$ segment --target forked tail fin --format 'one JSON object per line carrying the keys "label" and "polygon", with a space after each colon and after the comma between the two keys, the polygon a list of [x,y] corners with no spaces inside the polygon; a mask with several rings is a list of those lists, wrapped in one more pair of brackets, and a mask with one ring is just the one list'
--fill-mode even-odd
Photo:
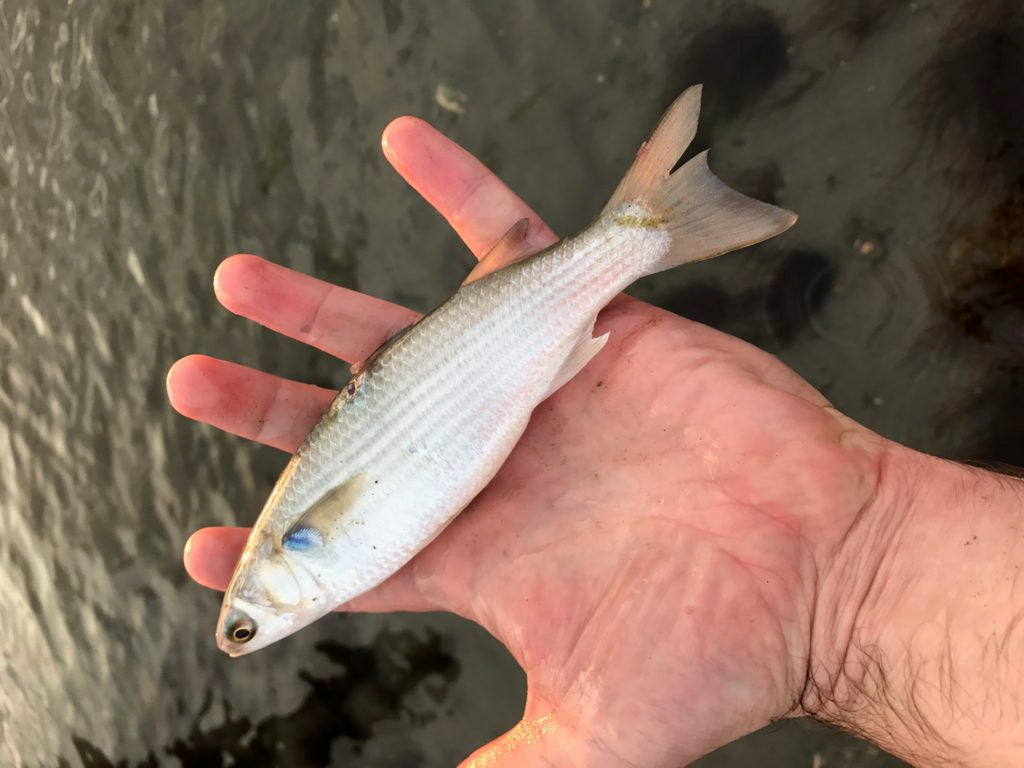
{"label": "forked tail fin", "polygon": [[649,139],[641,148],[634,162],[604,209],[603,215],[621,212],[620,221],[625,226],[663,227],[671,236],[671,246],[652,271],[660,271],[681,264],[709,258],[771,238],[792,226],[798,217],[794,213],[748,197],[728,187],[712,173],[707,164],[707,152],[700,153],[673,173],[673,168],[696,134],[700,106],[701,86],[692,86],[677,98],[663,116]]}

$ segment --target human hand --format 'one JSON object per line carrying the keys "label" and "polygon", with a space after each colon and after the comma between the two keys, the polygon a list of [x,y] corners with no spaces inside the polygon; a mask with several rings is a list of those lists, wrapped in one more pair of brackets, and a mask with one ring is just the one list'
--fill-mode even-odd
{"label": "human hand", "polygon": [[[819,680],[835,677],[844,638],[845,602],[879,567],[887,525],[876,512],[889,443],[835,411],[821,395],[771,355],[729,336],[623,295],[600,315],[595,335],[611,332],[609,344],[575,379],[536,409],[527,432],[492,483],[434,542],[388,581],[342,608],[356,611],[449,610],[478,622],[504,642],[528,674],[528,698],[522,723],[466,761],[472,765],[678,766],[768,722],[820,703]],[[351,362],[363,359],[388,336],[416,317],[410,310],[307,277],[249,255],[227,259],[216,272],[215,291],[225,308]],[[530,239],[540,250],[556,238],[532,211],[476,160],[421,121],[402,117],[384,135],[385,154],[399,172],[445,216],[478,258],[519,218],[530,218]],[[182,414],[289,452],[295,450],[335,393],[206,357],[191,355],[175,364],[167,379],[170,401]],[[186,548],[185,565],[195,581],[218,590],[226,587],[248,529],[206,528],[194,534]],[[819,632],[822,615],[835,625]]]}

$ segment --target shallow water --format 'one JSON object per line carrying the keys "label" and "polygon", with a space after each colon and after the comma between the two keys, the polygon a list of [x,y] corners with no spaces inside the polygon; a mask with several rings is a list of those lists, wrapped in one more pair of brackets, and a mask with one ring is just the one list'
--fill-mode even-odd
{"label": "shallow water", "polygon": [[[209,285],[216,263],[234,251],[252,252],[351,287],[427,310],[457,286],[471,259],[443,224],[390,170],[377,149],[378,132],[397,113],[419,113],[483,158],[563,233],[586,225],[668,98],[695,80],[707,83],[701,142],[714,141],[712,164],[729,182],[801,212],[799,226],[770,245],[646,280],[633,293],[776,351],[850,416],[895,439],[944,456],[1024,464],[1019,432],[1024,374],[1024,101],[1024,20],[1012,3],[815,0],[568,3],[483,3],[105,2],[32,3],[0,2],[0,613],[0,765],[409,766],[451,764],[516,721],[523,701],[523,676],[501,647],[483,631],[450,616],[345,616],[325,620],[279,647],[230,664],[211,642],[218,597],[189,583],[180,566],[180,546],[194,527],[251,521],[284,460],[280,454],[189,423],[166,406],[163,376],[175,358],[196,350],[323,384],[340,384],[347,374],[337,363],[231,316],[216,306]],[[789,723],[745,739],[703,760],[702,766],[880,766],[897,764],[868,745],[808,723]]]}

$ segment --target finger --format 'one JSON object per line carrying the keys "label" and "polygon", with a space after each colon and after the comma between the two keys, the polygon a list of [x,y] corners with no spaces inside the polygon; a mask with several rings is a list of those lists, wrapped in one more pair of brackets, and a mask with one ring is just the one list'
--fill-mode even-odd
{"label": "finger", "polygon": [[392,303],[328,283],[275,264],[253,255],[238,254],[223,261],[214,276],[214,289],[218,299],[227,309],[273,330],[308,344],[350,362],[362,360],[375,350],[384,339],[416,320],[419,316],[416,312]]}
{"label": "finger", "polygon": [[333,390],[281,378],[248,367],[201,355],[192,355],[176,361],[167,375],[168,396],[173,407],[184,416],[213,425],[225,431],[293,453],[336,395]]}
{"label": "finger", "polygon": [[495,740],[481,747],[460,764],[460,768],[545,768],[558,765],[585,765],[597,768],[623,765],[621,758],[612,759],[548,709],[534,702],[533,697],[528,694],[526,712],[523,719],[513,728]]}
{"label": "finger", "polygon": [[[250,529],[237,527],[207,527],[194,532],[185,545],[183,560],[185,568],[190,577],[202,586],[224,592],[230,580],[239,557],[248,537]],[[370,591],[340,606],[338,610],[362,612],[417,611],[438,610],[442,607],[427,599],[416,586],[411,567],[407,566]]]}
{"label": "finger", "polygon": [[184,567],[191,578],[203,587],[220,591],[224,591],[230,581],[233,571],[250,532],[250,528],[234,527],[210,527],[200,529],[191,535],[185,545],[183,556]]}
{"label": "finger", "polygon": [[[312,278],[251,255],[240,254],[223,261],[214,278],[215,292],[226,309],[351,362],[364,359],[385,339],[418,318],[416,313],[400,306]],[[382,142],[385,153],[402,176],[444,215],[477,256],[483,256],[516,221],[525,218],[530,222],[526,241],[539,250],[557,239],[540,218],[477,159],[424,122],[413,118],[398,118],[385,130]]]}
{"label": "finger", "polygon": [[527,240],[539,250],[556,241],[557,237],[529,207],[475,157],[422,120],[411,117],[400,117],[390,123],[382,135],[382,145],[385,155],[401,176],[444,216],[477,257],[482,257],[516,221],[526,218],[529,222]]}

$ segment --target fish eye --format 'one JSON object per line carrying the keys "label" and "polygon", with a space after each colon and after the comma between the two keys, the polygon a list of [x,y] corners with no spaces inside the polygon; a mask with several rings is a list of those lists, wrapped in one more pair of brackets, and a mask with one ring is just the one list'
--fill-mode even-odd
{"label": "fish eye", "polygon": [[236,619],[227,627],[227,633],[230,639],[237,643],[245,643],[252,639],[256,632],[256,625],[250,618],[242,616]]}

